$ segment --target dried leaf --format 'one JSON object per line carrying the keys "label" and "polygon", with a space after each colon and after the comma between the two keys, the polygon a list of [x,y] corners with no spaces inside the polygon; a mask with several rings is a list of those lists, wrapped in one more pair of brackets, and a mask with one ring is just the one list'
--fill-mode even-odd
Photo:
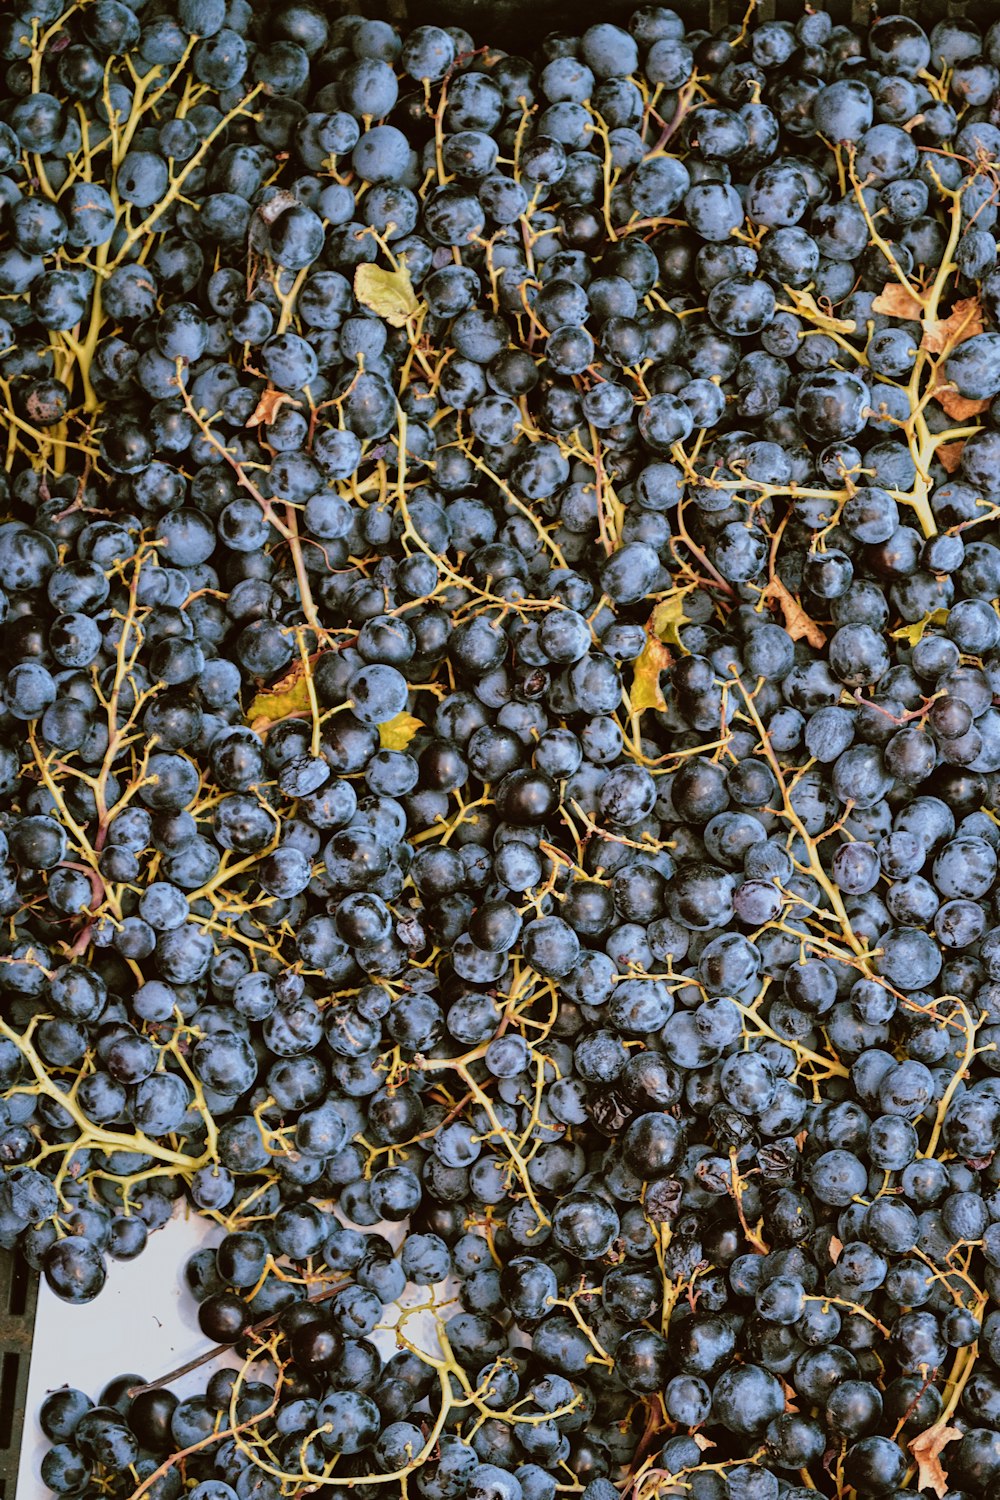
{"label": "dried leaf", "polygon": [[959,466],[966,440],[959,440],[954,442],[942,444],[936,449],[935,456],[949,474],[955,472]]}
{"label": "dried leaf", "polygon": [[780,1383],[784,1392],[785,1400],[784,1409],[786,1413],[789,1412],[797,1413],[800,1409],[797,1403],[798,1398],[797,1393],[790,1383],[779,1376]]}
{"label": "dried leaf", "polygon": [[812,324],[815,328],[828,333],[832,332],[849,334],[856,332],[856,324],[854,320],[837,318],[823,311],[811,294],[785,285],[784,290],[795,310]]}
{"label": "dried leaf", "polygon": [[253,412],[244,425],[248,428],[254,428],[262,424],[269,424],[274,421],[276,414],[285,403],[299,406],[300,402],[293,397],[290,393],[279,391],[272,387],[268,387],[261,395]]}
{"label": "dried leaf", "polygon": [[638,714],[647,709],[652,708],[663,711],[668,706],[660,687],[660,673],[672,664],[673,658],[668,646],[654,635],[649,635],[642,652],[635,661],[633,681],[630,697],[633,712]]}
{"label": "dried leaf", "polygon": [[952,420],[963,421],[988,409],[992,401],[988,399],[979,400],[961,397],[953,384],[944,384],[936,387],[932,393],[933,397]]}
{"label": "dried leaf", "polygon": [[692,1434],[694,1442],[702,1452],[717,1446],[718,1444],[699,1433]]}
{"label": "dried leaf", "polygon": [[933,353],[940,353],[947,349],[951,349],[967,339],[982,332],[984,327],[981,305],[977,297],[970,297],[957,302],[948,318],[930,320],[925,323],[921,347]]}
{"label": "dried leaf", "polygon": [[[308,711],[310,707],[306,676],[306,669],[302,661],[298,659],[285,676],[254,697],[246,713],[246,718],[255,729],[259,723],[263,729],[294,714]],[[318,653],[310,659],[310,668],[318,657]]]}
{"label": "dried leaf", "polygon": [[404,265],[395,271],[390,271],[373,264],[362,264],[355,270],[354,291],[357,300],[393,326],[400,327],[419,310],[419,303],[414,293],[410,277]]}
{"label": "dried leaf", "polygon": [[892,638],[905,640],[911,648],[916,645],[930,626],[944,624],[948,617],[948,611],[942,608],[929,613],[917,621],[905,625],[891,632]]}
{"label": "dried leaf", "polygon": [[686,595],[692,590],[690,586],[675,589],[655,607],[647,623],[646,630],[654,636],[686,654],[679,633],[680,626],[685,622],[684,602]]}
{"label": "dried leaf", "polygon": [[404,710],[394,717],[378,726],[381,749],[404,751],[417,732],[424,727],[421,720],[409,714]]}
{"label": "dried leaf", "polygon": [[663,711],[667,706],[660,685],[660,673],[673,665],[674,651],[687,654],[679,634],[680,626],[685,622],[684,601],[692,586],[676,588],[657,604],[646,624],[647,640],[642,652],[635,662],[630,702],[635,713],[651,708]]}
{"label": "dried leaf", "polygon": [[948,1492],[949,1486],[947,1473],[941,1463],[939,1455],[948,1444],[962,1436],[962,1432],[958,1428],[936,1423],[912,1440],[907,1446],[918,1464],[918,1487],[932,1489],[937,1496],[942,1497]]}
{"label": "dried leaf", "polygon": [[792,640],[804,639],[817,650],[825,644],[826,636],[820,625],[811,618],[799,600],[791,593],[780,579],[776,575],[765,587],[761,597],[764,602],[774,604],[779,607],[784,617],[785,628]]}
{"label": "dried leaf", "polygon": [[873,300],[872,310],[888,316],[917,321],[921,318],[922,305],[909,290],[897,282],[890,282],[885,285],[881,293]]}
{"label": "dried leaf", "polygon": [[842,1242],[835,1236],[831,1236],[829,1244],[829,1253],[834,1265],[838,1262],[844,1247]]}

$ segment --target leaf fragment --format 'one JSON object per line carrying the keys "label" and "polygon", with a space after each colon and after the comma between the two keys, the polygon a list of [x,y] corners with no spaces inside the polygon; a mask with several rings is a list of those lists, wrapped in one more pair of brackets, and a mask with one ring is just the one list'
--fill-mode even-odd
{"label": "leaf fragment", "polygon": [[786,1380],[779,1376],[780,1383],[783,1390],[785,1399],[784,1406],[785,1413],[790,1412],[797,1413],[800,1409],[798,1403],[798,1398],[797,1393],[792,1385]]}
{"label": "leaf fragment", "polygon": [[952,349],[962,342],[984,331],[984,323],[981,305],[977,296],[958,300],[948,318],[925,321],[921,347],[933,353],[939,353]]}
{"label": "leaf fragment", "polygon": [[935,456],[948,473],[954,473],[959,466],[965,444],[965,439],[942,444],[936,449]]}
{"label": "leaf fragment", "polygon": [[359,302],[395,327],[401,327],[419,311],[419,303],[414,291],[409,274],[403,264],[396,270],[388,270],[373,264],[362,264],[356,268],[354,280],[354,292]]}
{"label": "leaf fragment", "polygon": [[906,320],[919,321],[923,308],[920,302],[908,289],[897,282],[889,282],[883,288],[882,292],[873,300],[872,307],[873,311]]}
{"label": "leaf fragment", "polygon": [[684,608],[685,597],[694,586],[688,585],[673,590],[655,606],[646,624],[647,639],[644,647],[634,664],[630,703],[636,715],[649,708],[665,711],[667,704],[660,687],[660,673],[673,665],[675,653],[688,654],[681,640],[679,631],[686,619]]}
{"label": "leaf fragment", "polygon": [[941,1451],[951,1442],[962,1437],[962,1432],[957,1428],[939,1422],[927,1429],[907,1444],[918,1465],[918,1485],[920,1489],[931,1489],[939,1497],[944,1497],[949,1489],[948,1475],[940,1460]]}
{"label": "leaf fragment", "polygon": [[683,653],[684,649],[679,633],[679,628],[686,620],[683,601],[692,588],[688,586],[674,590],[655,607],[647,623],[646,629],[649,633]]}
{"label": "leaf fragment", "polygon": [[246,712],[246,718],[255,729],[259,721],[263,729],[294,714],[308,711],[310,707],[305,664],[298,659],[285,676],[255,696]]}
{"label": "leaf fragment", "polygon": [[991,405],[991,399],[973,399],[960,396],[953,384],[940,384],[933,390],[932,395],[948,416],[957,421],[963,421],[988,409]]}
{"label": "leaf fragment", "polygon": [[781,611],[784,618],[785,628],[792,640],[804,639],[817,650],[825,644],[826,634],[820,625],[814,621],[796,596],[791,593],[779,577],[774,576],[763,589],[761,598],[764,603],[776,605]]}
{"label": "leaf fragment", "polygon": [[942,608],[927,614],[917,621],[906,624],[891,632],[891,638],[905,640],[911,648],[917,644],[930,626],[945,624],[948,618],[948,611]]}
{"label": "leaf fragment", "polygon": [[245,424],[245,428],[254,428],[262,424],[266,425],[273,422],[277,413],[285,403],[298,407],[301,403],[289,393],[277,390],[270,385],[261,395],[253,412]]}
{"label": "leaf fragment", "polygon": [[672,665],[673,656],[668,646],[655,635],[649,635],[643,650],[635,662],[630,701],[633,712],[639,714],[646,709],[666,710],[667,705],[660,686],[660,673]]}
{"label": "leaf fragment", "polygon": [[783,289],[796,311],[809,321],[815,328],[828,333],[839,333],[850,334],[858,331],[855,320],[838,318],[824,311],[809,292],[790,287],[786,284]]}
{"label": "leaf fragment", "polygon": [[424,727],[421,720],[408,713],[404,710],[389,720],[379,724],[378,729],[381,749],[404,751],[415,735]]}
{"label": "leaf fragment", "polygon": [[844,1247],[843,1242],[835,1236],[831,1236],[829,1244],[829,1253],[834,1265],[838,1262]]}

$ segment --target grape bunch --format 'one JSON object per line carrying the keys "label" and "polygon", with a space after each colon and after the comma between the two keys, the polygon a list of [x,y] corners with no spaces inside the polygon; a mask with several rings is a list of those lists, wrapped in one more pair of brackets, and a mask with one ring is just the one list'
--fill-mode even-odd
{"label": "grape bunch", "polygon": [[5,454],[0,558],[0,1235],[69,1303],[89,1302],[182,1203],[216,1226],[185,1272],[207,1348],[237,1360],[181,1400],[165,1372],[125,1373],[93,1397],[64,1386],[43,1403],[46,1489],[86,1500],[277,1500],[313,1492],[411,1500],[903,1500],[994,1500],[1000,1468],[1000,25],[888,15],[857,32],[819,11],[703,32],[661,5],[508,53],[454,26],[397,26],[298,0],[16,0],[0,20],[0,425]]}

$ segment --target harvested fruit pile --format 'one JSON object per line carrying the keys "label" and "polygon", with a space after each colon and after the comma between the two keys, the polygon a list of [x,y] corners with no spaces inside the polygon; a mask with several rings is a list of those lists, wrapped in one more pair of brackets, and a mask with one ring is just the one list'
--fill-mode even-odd
{"label": "harvested fruit pile", "polygon": [[0,20],[0,421],[5,449],[0,676],[0,1231],[69,1303],[99,1295],[108,1258],[133,1258],[180,1201],[219,1224],[219,1243],[187,1266],[205,1337],[243,1357],[185,1400],[129,1374],[96,1396],[64,1388],[45,1400],[43,1481],[59,1495],[258,1500],[332,1491],[366,1500],[585,1500],[996,1497],[1000,1483],[1000,406],[999,27],[887,17],[858,34],[816,13],[705,34],[657,5],[512,57],[452,27],[409,30],[288,0],[39,0]]}

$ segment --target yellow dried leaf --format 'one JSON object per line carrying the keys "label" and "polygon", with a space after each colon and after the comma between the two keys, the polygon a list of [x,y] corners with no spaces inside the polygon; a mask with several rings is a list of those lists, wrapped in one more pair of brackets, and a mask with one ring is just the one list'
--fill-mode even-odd
{"label": "yellow dried leaf", "polygon": [[403,710],[393,718],[379,725],[380,748],[400,751],[405,750],[415,735],[423,726],[422,721]]}
{"label": "yellow dried leaf", "polygon": [[935,456],[948,473],[954,473],[960,465],[962,453],[965,445],[965,439],[942,444],[936,449]]}
{"label": "yellow dried leaf", "polygon": [[310,706],[304,665],[301,660],[296,662],[286,675],[265,691],[257,694],[252,701],[245,715],[253,728],[259,720],[264,728],[298,712],[308,711]]}
{"label": "yellow dried leaf", "polygon": [[856,332],[856,324],[854,320],[838,318],[824,311],[810,293],[785,285],[783,289],[795,311],[812,324],[814,328],[827,333],[833,332],[849,334]]}
{"label": "yellow dried leaf", "polygon": [[300,402],[289,393],[276,390],[272,387],[268,387],[261,395],[253,412],[244,425],[248,428],[254,428],[262,424],[269,424],[274,421],[275,416],[284,403],[299,406]]}
{"label": "yellow dried leaf", "polygon": [[762,594],[763,601],[777,606],[781,611],[784,618],[785,628],[792,640],[804,639],[817,650],[825,644],[826,636],[821,626],[811,618],[799,600],[793,595],[776,575],[765,587]]}
{"label": "yellow dried leaf", "polygon": [[928,320],[925,324],[921,347],[933,353],[940,353],[947,349],[952,349],[969,338],[984,331],[984,324],[981,306],[977,297],[970,297],[957,302],[948,318]]}
{"label": "yellow dried leaf", "polygon": [[932,395],[948,416],[957,421],[963,421],[988,409],[991,405],[991,399],[975,399],[960,397],[953,384],[943,384],[935,388]]}
{"label": "yellow dried leaf", "polygon": [[873,300],[872,307],[873,311],[889,316],[909,320],[919,321],[922,311],[922,304],[907,289],[897,282],[886,283],[880,294]]}
{"label": "yellow dried leaf", "polygon": [[630,701],[633,712],[637,714],[650,708],[662,711],[668,707],[660,687],[660,673],[672,664],[673,658],[666,644],[654,635],[649,635],[642,652],[635,662]]}
{"label": "yellow dried leaf", "polygon": [[911,648],[921,639],[929,626],[944,624],[948,617],[948,611],[942,608],[931,612],[917,621],[905,625],[891,632],[892,638],[905,640]]}
{"label": "yellow dried leaf", "polygon": [[674,651],[688,655],[678,632],[685,621],[684,601],[693,586],[688,585],[674,590],[657,604],[646,624],[647,640],[642,652],[635,662],[630,702],[635,713],[651,708],[663,711],[667,705],[660,687],[660,673],[673,665]]}
{"label": "yellow dried leaf", "polygon": [[918,1464],[918,1485],[920,1489],[929,1488],[939,1497],[943,1497],[949,1490],[948,1476],[940,1461],[940,1454],[947,1445],[963,1435],[958,1428],[936,1423],[912,1440],[907,1446]]}
{"label": "yellow dried leaf", "polygon": [[355,270],[354,291],[357,300],[394,327],[402,327],[418,310],[419,304],[414,292],[409,274],[404,265],[394,272],[372,264],[362,264]]}
{"label": "yellow dried leaf", "polygon": [[685,622],[684,602],[686,595],[692,590],[690,586],[674,590],[654,608],[646,627],[650,634],[686,654],[678,630]]}

